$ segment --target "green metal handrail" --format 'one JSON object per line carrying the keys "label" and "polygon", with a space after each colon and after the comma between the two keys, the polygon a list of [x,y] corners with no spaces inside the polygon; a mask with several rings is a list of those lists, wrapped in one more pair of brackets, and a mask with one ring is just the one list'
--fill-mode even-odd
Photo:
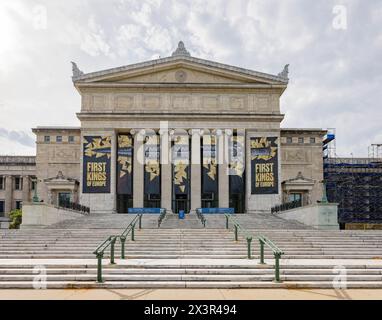
{"label": "green metal handrail", "polygon": [[258,238],[258,239],[260,243],[260,264],[265,264],[264,259],[264,245],[266,245],[272,250],[275,260],[275,281],[277,282],[281,282],[280,277],[280,269],[279,260],[284,253],[284,252],[277,247],[271,240],[266,237],[262,235],[261,234]]}
{"label": "green metal handrail", "polygon": [[204,228],[206,225],[206,219],[200,209],[196,209],[196,212],[197,216],[200,220]]}
{"label": "green metal handrail", "polygon": [[142,214],[139,214],[133,218],[133,219],[120,235],[111,235],[106,239],[94,250],[93,254],[95,254],[97,259],[97,282],[101,283],[103,282],[102,275],[102,261],[104,254],[105,250],[110,246],[110,264],[115,264],[115,244],[118,238],[121,244],[121,259],[125,259],[125,243],[128,235],[131,231],[131,240],[135,242],[135,232],[134,232],[137,221],[139,229],[143,228],[142,227]]}
{"label": "green metal handrail", "polygon": [[232,222],[234,227],[235,241],[238,241],[238,236],[239,230],[243,233],[247,241],[247,257],[248,259],[252,259],[251,250],[251,246],[252,240],[253,238],[251,234],[245,230],[231,214],[224,214],[226,218],[226,229],[229,229],[229,220],[233,221]]}
{"label": "green metal handrail", "polygon": [[[281,282],[280,277],[280,267],[279,260],[284,253],[284,252],[277,247],[272,241],[263,235],[259,235],[258,239],[260,243],[260,264],[265,264],[264,259],[264,245],[267,245],[272,251],[274,255],[275,261],[275,282]],[[226,220],[226,229],[229,229],[229,220],[231,220],[234,226],[235,237],[235,241],[238,241],[238,237],[239,229],[243,233],[246,238],[247,242],[247,255],[248,259],[251,259],[251,243],[253,238],[251,234],[240,225],[234,217],[230,214],[225,214]]]}
{"label": "green metal handrail", "polygon": [[160,214],[158,220],[158,228],[159,228],[161,224],[165,217],[167,211],[165,208]]}

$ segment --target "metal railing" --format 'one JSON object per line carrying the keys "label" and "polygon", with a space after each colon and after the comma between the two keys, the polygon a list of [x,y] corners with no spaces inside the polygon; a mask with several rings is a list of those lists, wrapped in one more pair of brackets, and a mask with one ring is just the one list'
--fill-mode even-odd
{"label": "metal railing", "polygon": [[125,243],[129,234],[131,234],[131,240],[135,242],[135,227],[138,222],[138,228],[141,229],[142,227],[142,214],[137,214],[125,229],[120,235],[111,235],[106,239],[94,250],[93,254],[95,254],[97,259],[97,282],[101,283],[103,282],[102,271],[102,260],[105,252],[110,246],[110,264],[115,264],[115,245],[117,240],[119,239],[121,246],[121,259],[125,259]]}
{"label": "metal railing", "polygon": [[65,201],[60,204],[59,203],[59,207],[69,209],[74,210],[86,215],[90,213],[90,208],[86,206],[82,205],[81,204],[68,201]]}
{"label": "metal railing", "polygon": [[165,208],[160,214],[158,218],[158,228],[159,228],[166,215],[167,211]]}
{"label": "metal railing", "polygon": [[200,220],[204,228],[206,225],[206,219],[200,209],[196,209],[196,212],[197,216]]}
{"label": "metal railing", "polygon": [[297,208],[302,206],[302,199],[301,199],[285,203],[278,205],[275,206],[271,208],[271,213],[277,213],[283,211],[292,209]]}
{"label": "metal railing", "polygon": [[266,245],[272,250],[275,260],[275,281],[277,282],[281,282],[280,277],[280,268],[279,261],[284,252],[279,249],[271,240],[266,237],[262,235],[261,234],[258,238],[258,239],[260,243],[260,264],[265,264],[264,259],[264,245]]}
{"label": "metal railing", "polygon": [[[284,253],[284,252],[279,249],[271,240],[261,234],[258,238],[260,245],[260,264],[265,264],[264,259],[264,245],[267,245],[272,251],[274,255],[275,261],[275,282],[281,282],[280,277],[280,265],[279,260]],[[239,231],[243,234],[246,239],[247,243],[247,258],[252,260],[252,252],[251,245],[253,238],[251,234],[240,225],[234,217],[230,214],[225,214],[226,220],[226,229],[229,230],[229,221],[231,221],[234,227],[235,241],[239,241]]]}

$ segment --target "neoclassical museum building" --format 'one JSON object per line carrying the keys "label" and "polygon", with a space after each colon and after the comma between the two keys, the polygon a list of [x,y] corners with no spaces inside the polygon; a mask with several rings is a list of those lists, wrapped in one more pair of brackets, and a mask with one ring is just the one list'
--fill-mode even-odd
{"label": "neoclassical museum building", "polygon": [[[169,57],[88,73],[83,73],[73,61],[73,84],[82,98],[77,116],[81,123],[81,127],[39,127],[32,129],[36,136],[36,158],[27,161],[28,172],[22,159],[15,165],[13,173],[2,175],[0,185],[9,186],[0,190],[0,198],[5,213],[15,207],[15,201],[31,201],[36,179],[38,197],[46,203],[55,204],[68,200],[88,206],[92,212],[124,213],[131,207],[160,207],[176,213],[180,210],[190,212],[201,207],[232,207],[237,212],[269,212],[272,206],[299,199],[306,204],[315,202],[322,197],[323,163],[322,153],[323,141],[326,131],[321,129],[281,128],[284,116],[280,111],[280,97],[288,87],[288,64],[277,76],[197,58],[191,55],[181,41]],[[9,195],[8,192],[17,177],[24,179],[22,185],[29,190]]]}

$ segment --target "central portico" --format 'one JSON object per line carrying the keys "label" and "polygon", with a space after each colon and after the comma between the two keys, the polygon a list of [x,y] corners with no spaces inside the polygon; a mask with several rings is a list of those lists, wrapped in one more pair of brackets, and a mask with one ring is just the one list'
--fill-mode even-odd
{"label": "central portico", "polygon": [[162,207],[175,212],[182,209],[188,212],[200,207],[234,207],[236,212],[269,211],[270,207],[281,202],[280,157],[280,126],[283,116],[280,112],[279,100],[288,83],[288,66],[276,76],[191,57],[181,41],[178,47],[173,54],[169,57],[107,70],[84,74],[73,62],[73,81],[82,98],[81,111],[77,115],[81,123],[81,180],[80,203],[91,207],[94,212],[126,212],[128,207]]}

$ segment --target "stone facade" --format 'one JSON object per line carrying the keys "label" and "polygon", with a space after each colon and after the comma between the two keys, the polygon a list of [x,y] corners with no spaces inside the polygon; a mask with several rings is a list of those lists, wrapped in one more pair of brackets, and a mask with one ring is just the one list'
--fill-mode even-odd
{"label": "stone facade", "polygon": [[[259,211],[269,212],[271,206],[289,200],[291,193],[300,194],[312,202],[321,199],[322,161],[322,139],[325,131],[318,129],[281,129],[280,125],[284,117],[280,110],[280,98],[288,84],[288,65],[277,76],[192,57],[181,42],[174,54],[168,57],[107,70],[84,74],[73,62],[73,84],[81,96],[81,108],[77,116],[81,123],[80,128],[60,127],[38,127],[32,130],[36,135],[36,164],[35,173],[38,178],[38,196],[47,203],[57,204],[61,193],[69,192],[71,200],[90,207],[92,212],[119,212],[117,184],[118,180],[117,147],[119,134],[132,135],[134,150],[131,161],[133,198],[129,206],[143,207],[147,201],[144,186],[145,168],[139,158],[143,156],[144,142],[138,140],[141,130],[153,129],[160,139],[160,200],[160,206],[170,210],[174,207],[173,170],[172,165],[163,160],[172,157],[170,150],[180,131],[188,137],[190,192],[188,196],[189,210],[193,210],[205,204],[202,193],[203,183],[201,158],[202,138],[209,131],[216,139],[216,178],[218,182],[214,206],[229,207],[231,202],[229,168],[227,149],[233,135],[242,137],[244,153],[243,163],[245,167],[242,211],[250,212]],[[275,139],[276,149],[275,158],[277,165],[277,191],[270,193],[251,193],[251,146],[253,139],[260,137]],[[90,143],[85,139],[89,137],[106,137],[108,144],[102,154],[110,164],[109,190],[105,192],[84,192],[84,147]],[[296,177],[305,179],[303,184]],[[95,159],[99,157],[94,151]]]}
{"label": "stone facade", "polygon": [[17,208],[21,208],[23,203],[30,201],[33,196],[34,181],[36,176],[35,156],[0,156],[0,217],[8,216],[9,212]]}

